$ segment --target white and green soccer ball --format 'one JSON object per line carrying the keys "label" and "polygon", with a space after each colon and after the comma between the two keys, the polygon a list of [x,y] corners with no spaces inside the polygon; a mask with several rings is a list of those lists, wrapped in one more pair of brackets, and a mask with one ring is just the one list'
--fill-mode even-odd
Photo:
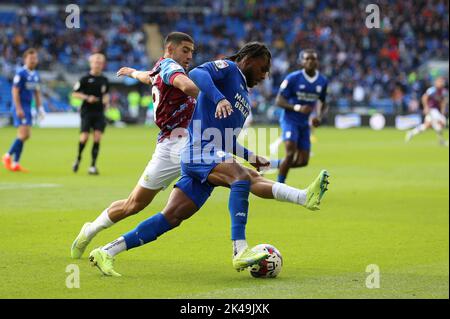
{"label": "white and green soccer ball", "polygon": [[275,278],[280,272],[282,268],[283,262],[282,256],[280,252],[273,245],[267,244],[258,244],[250,250],[257,252],[265,252],[269,254],[267,258],[254,265],[250,269],[250,273],[253,277],[258,278]]}

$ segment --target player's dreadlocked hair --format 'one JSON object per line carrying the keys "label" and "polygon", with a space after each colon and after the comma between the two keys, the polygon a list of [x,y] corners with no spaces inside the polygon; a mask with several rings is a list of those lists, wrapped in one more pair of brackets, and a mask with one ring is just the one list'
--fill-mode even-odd
{"label": "player's dreadlocked hair", "polygon": [[238,62],[242,60],[246,57],[251,58],[256,58],[262,56],[266,56],[269,60],[270,62],[271,58],[271,53],[267,46],[265,44],[258,42],[251,42],[246,44],[237,52],[237,53],[231,56],[226,58],[227,59],[236,62]]}

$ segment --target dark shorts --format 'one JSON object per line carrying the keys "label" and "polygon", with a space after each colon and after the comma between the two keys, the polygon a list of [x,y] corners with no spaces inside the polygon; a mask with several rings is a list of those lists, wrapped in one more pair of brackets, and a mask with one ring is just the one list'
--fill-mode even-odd
{"label": "dark shorts", "polygon": [[81,127],[80,131],[83,132],[88,132],[88,134],[91,130],[104,132],[106,125],[106,119],[103,113],[87,113],[81,115]]}

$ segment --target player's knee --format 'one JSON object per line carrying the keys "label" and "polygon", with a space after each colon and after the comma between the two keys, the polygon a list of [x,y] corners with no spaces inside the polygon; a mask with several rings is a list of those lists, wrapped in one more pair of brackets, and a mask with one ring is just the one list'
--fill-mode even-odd
{"label": "player's knee", "polygon": [[295,165],[297,167],[304,167],[308,165],[309,161],[309,159],[307,158],[299,157],[296,162]]}
{"label": "player's knee", "polygon": [[251,182],[254,183],[261,179],[263,179],[255,170],[251,169],[250,169],[249,168],[248,173],[250,177]]}
{"label": "player's knee", "polygon": [[309,164],[308,160],[301,160],[298,165],[298,167],[304,167],[308,166],[308,162]]}
{"label": "player's knee", "polygon": [[294,158],[295,160],[295,151],[287,151],[285,156],[284,161],[290,166],[294,165],[295,163]]}
{"label": "player's knee", "polygon": [[165,211],[164,214],[168,223],[173,227],[178,227],[182,222],[188,218],[189,217],[184,214],[181,214],[175,210],[173,211]]}

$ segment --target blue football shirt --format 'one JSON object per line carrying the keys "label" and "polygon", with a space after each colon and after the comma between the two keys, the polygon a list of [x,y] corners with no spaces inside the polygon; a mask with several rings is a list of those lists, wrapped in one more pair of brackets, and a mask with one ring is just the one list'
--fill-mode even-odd
{"label": "blue football shirt", "polygon": [[[198,97],[192,120],[189,126],[190,142],[189,149],[201,149],[203,153],[205,148],[208,148],[210,153],[222,151],[229,153],[235,153],[237,140],[239,133],[243,126],[246,119],[250,112],[250,105],[246,80],[242,72],[234,62],[227,60],[216,60],[218,61],[204,63],[190,72],[190,78],[200,87],[205,87],[204,83],[199,83],[206,80],[202,73],[206,71],[214,82],[206,85],[207,86],[215,86],[216,90],[214,89],[205,91],[201,90]],[[232,106],[233,111],[230,116],[221,119],[215,117],[215,113],[217,104],[222,98],[226,98]]]}
{"label": "blue football shirt", "polygon": [[40,78],[36,70],[29,70],[25,67],[21,67],[16,73],[13,80],[13,86],[19,88],[19,96],[21,104],[25,111],[31,109],[31,105],[33,97],[35,90],[39,90],[39,86]]}
{"label": "blue football shirt", "polygon": [[[279,94],[285,98],[290,104],[296,104],[312,106],[314,108],[318,100],[325,102],[328,82],[325,76],[321,75],[317,70],[314,77],[308,76],[304,70],[299,70],[288,74],[280,86]],[[308,124],[309,114],[305,114],[289,110],[283,109],[280,121],[292,123],[301,126],[307,126]]]}

